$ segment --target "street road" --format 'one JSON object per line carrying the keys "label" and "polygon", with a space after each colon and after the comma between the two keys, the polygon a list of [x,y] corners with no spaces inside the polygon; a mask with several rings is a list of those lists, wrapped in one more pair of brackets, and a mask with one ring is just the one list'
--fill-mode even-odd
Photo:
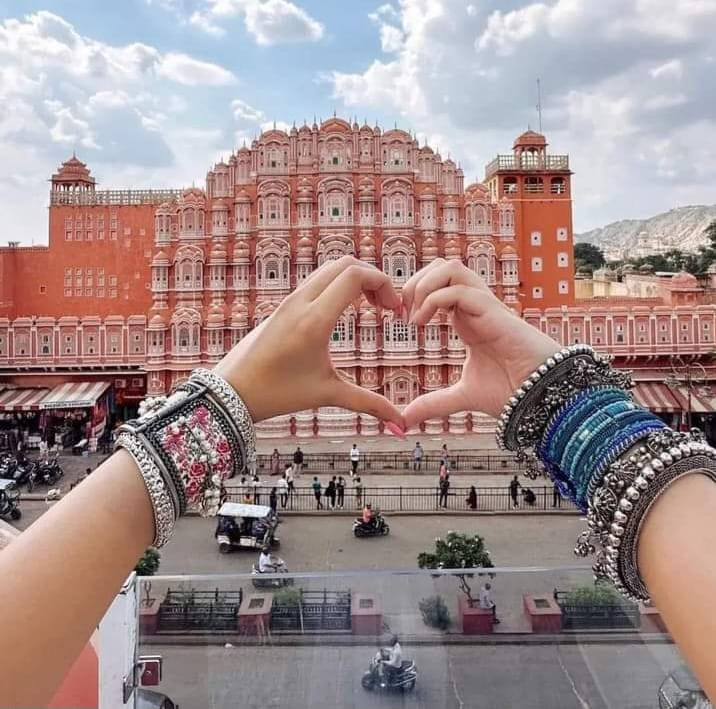
{"label": "street road", "polygon": [[409,694],[365,692],[359,682],[375,649],[369,646],[325,647],[319,645],[296,647],[190,647],[150,646],[145,651],[161,653],[164,658],[164,678],[160,688],[184,709],[211,707],[215,709],[377,709],[400,707],[439,709],[654,709],[657,705],[657,691],[665,676],[680,663],[672,645],[574,645],[435,646],[403,647],[404,655],[415,659],[419,675],[415,691]]}

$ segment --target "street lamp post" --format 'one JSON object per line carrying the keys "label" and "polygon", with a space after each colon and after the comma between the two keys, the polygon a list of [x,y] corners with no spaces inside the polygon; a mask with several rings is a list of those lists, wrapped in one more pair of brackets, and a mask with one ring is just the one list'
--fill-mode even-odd
{"label": "street lamp post", "polygon": [[[686,418],[687,428],[690,430],[692,426],[692,388],[700,382],[702,387],[707,388],[708,375],[704,366],[699,362],[685,362],[681,356],[673,354],[670,358],[670,364],[672,371],[665,379],[666,386],[675,387],[682,383],[685,384],[687,391],[687,405]],[[701,377],[694,377],[694,370],[699,370]]]}

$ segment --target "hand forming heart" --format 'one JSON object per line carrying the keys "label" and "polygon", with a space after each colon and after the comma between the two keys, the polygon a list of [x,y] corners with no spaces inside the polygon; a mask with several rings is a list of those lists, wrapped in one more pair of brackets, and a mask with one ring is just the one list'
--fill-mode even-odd
{"label": "hand forming heart", "polygon": [[[402,302],[388,275],[352,257],[344,257],[320,268],[280,304],[274,313],[227,354],[216,368],[242,395],[255,421],[282,414],[324,406],[339,406],[373,415],[402,431],[430,418],[440,418],[459,411],[481,411],[496,416],[514,389],[531,370],[560,347],[555,342],[516,316],[497,299],[479,277],[459,262],[438,259],[410,279],[403,288]],[[401,413],[381,395],[345,381],[338,376],[330,357],[328,341],[337,320],[349,304],[364,294],[371,303],[403,315],[416,325],[425,325],[439,308],[449,311],[452,324],[468,350],[460,381],[447,388],[419,396]]]}

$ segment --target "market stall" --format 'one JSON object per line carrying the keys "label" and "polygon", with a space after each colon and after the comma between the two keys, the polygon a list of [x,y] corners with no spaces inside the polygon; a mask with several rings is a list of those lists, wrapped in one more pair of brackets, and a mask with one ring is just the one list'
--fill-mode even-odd
{"label": "market stall", "polygon": [[20,442],[27,448],[35,448],[39,447],[42,429],[42,416],[40,412],[40,404],[50,391],[46,388],[6,388],[0,394],[0,449],[6,448],[15,449]]}

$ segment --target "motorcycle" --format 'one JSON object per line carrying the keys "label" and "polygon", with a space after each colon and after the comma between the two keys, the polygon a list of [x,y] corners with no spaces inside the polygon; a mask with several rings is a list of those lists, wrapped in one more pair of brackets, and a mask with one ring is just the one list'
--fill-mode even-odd
{"label": "motorcycle", "polygon": [[35,461],[32,465],[28,478],[28,492],[32,492],[35,486],[39,484],[43,484],[49,486],[54,486],[64,474],[56,455],[52,460],[46,463]]}
{"label": "motorcycle", "polygon": [[0,517],[8,517],[15,522],[21,518],[21,512],[18,506],[19,496],[20,494],[13,480],[3,479],[0,482]]}
{"label": "motorcycle", "polygon": [[281,578],[274,575],[277,574],[287,574],[288,570],[283,560],[279,557],[274,557],[275,571],[261,573],[258,564],[253,564],[251,574],[253,586],[258,589],[265,588],[279,588],[294,585],[294,579],[291,577]]}
{"label": "motorcycle", "polygon": [[362,677],[361,684],[363,688],[370,691],[377,688],[389,690],[413,691],[417,678],[417,669],[413,660],[403,660],[401,668],[389,674],[384,674],[382,661],[388,659],[389,655],[386,649],[379,649],[372,659],[367,670]]}
{"label": "motorcycle", "polygon": [[373,521],[373,522],[366,524],[362,518],[355,518],[353,526],[353,532],[355,537],[377,536],[384,536],[389,534],[390,528],[381,515],[377,515]]}

